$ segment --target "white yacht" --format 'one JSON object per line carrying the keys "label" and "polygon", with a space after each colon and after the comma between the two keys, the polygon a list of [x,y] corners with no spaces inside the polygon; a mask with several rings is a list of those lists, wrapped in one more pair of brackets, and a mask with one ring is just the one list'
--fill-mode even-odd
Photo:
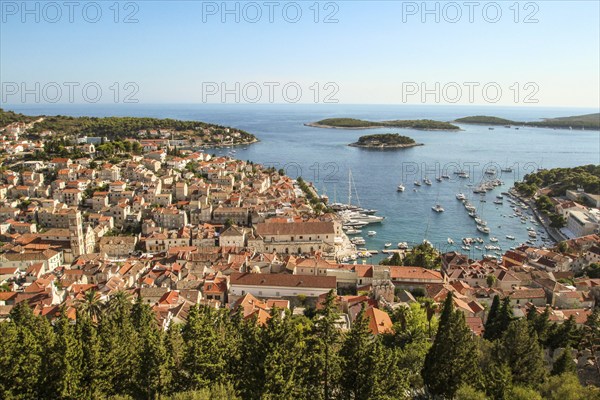
{"label": "white yacht", "polygon": [[498,242],[498,239],[495,237],[491,237],[489,240],[494,243]]}
{"label": "white yacht", "polygon": [[537,238],[537,235],[535,231],[529,231],[528,233],[529,237],[533,238]]}
{"label": "white yacht", "polygon": [[417,186],[421,186],[421,183],[418,181],[414,181],[414,185]]}
{"label": "white yacht", "polygon": [[450,245],[454,244],[454,240],[450,238],[447,239],[448,244],[452,244]]}
{"label": "white yacht", "polygon": [[375,231],[370,230],[370,231],[367,232],[367,235],[370,236],[375,236],[377,232]]}
{"label": "white yacht", "polygon": [[489,234],[490,233],[490,229],[489,228],[485,226],[477,225],[477,230],[485,234]]}
{"label": "white yacht", "polygon": [[391,247],[392,243],[386,243],[385,242],[384,247],[387,248]]}
{"label": "white yacht", "polygon": [[431,180],[428,179],[430,178],[424,178],[423,181],[426,185],[431,186],[432,184]]}
{"label": "white yacht", "polygon": [[515,240],[515,237],[511,235],[507,235],[506,238],[510,240]]}
{"label": "white yacht", "polygon": [[397,246],[400,249],[408,249],[408,243],[406,242],[399,242]]}
{"label": "white yacht", "polygon": [[438,213],[444,212],[445,211],[440,204],[436,204],[435,206],[432,206],[432,210]]}
{"label": "white yacht", "polygon": [[351,228],[347,230],[346,229],[346,234],[351,235],[359,234],[363,232],[361,230],[353,229],[355,228]]}
{"label": "white yacht", "polygon": [[456,193],[456,198],[457,200],[461,200],[461,201],[466,199],[466,197],[462,192],[457,194]]}
{"label": "white yacht", "polygon": [[397,186],[397,191],[400,192],[404,192],[405,188],[402,184],[401,184]]}
{"label": "white yacht", "polygon": [[479,218],[475,218],[474,221],[475,219],[476,224],[483,226],[487,226],[487,222]]}

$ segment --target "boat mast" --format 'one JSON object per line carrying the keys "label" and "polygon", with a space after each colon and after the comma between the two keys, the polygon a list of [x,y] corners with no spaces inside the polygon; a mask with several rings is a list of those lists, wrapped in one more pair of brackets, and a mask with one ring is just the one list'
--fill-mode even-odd
{"label": "boat mast", "polygon": [[350,168],[349,170],[349,180],[348,187],[348,205],[351,205],[351,200],[352,194],[351,190],[352,174]]}

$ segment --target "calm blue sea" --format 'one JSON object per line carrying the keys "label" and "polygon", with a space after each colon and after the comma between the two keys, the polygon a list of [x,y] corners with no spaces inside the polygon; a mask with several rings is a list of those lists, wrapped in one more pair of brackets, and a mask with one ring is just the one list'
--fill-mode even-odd
{"label": "calm blue sea", "polygon": [[[525,121],[598,112],[594,109],[470,106],[337,105],[60,105],[44,106],[17,105],[3,107],[28,114],[56,114],[78,116],[142,116],[198,120],[241,128],[256,135],[261,142],[237,149],[234,157],[284,169],[293,177],[301,175],[334,200],[346,202],[348,198],[348,173],[351,169],[356,189],[352,194],[352,203],[379,210],[378,214],[387,217],[382,224],[368,227],[377,231],[377,235],[367,239],[367,248],[381,250],[385,242],[397,243],[401,241],[416,243],[426,238],[443,249],[448,251],[447,238],[451,237],[458,243],[462,237],[484,237],[454,195],[460,191],[470,195],[474,203],[504,250],[528,239],[526,228],[532,224],[523,224],[516,218],[509,218],[512,212],[507,201],[501,207],[492,203],[496,195],[509,189],[514,181],[539,168],[568,167],[591,163],[600,165],[600,132],[521,127],[517,130],[513,128],[463,125],[461,132],[434,132],[400,129],[340,130],[305,127],[304,123],[332,117],[349,117],[373,120],[406,119],[422,119],[449,120],[470,115],[489,115]],[[362,134],[395,132],[412,137],[426,146],[393,151],[366,150],[347,146]],[[515,172],[501,175],[505,185],[487,194],[485,203],[479,201],[479,195],[472,195],[469,185],[478,185],[485,177],[484,170],[491,166],[502,167],[512,165]],[[412,182],[426,176],[434,182],[432,186],[421,186],[416,193]],[[452,172],[460,166],[471,174],[468,182],[456,178]],[[451,180],[438,183],[434,179],[443,171],[451,175]],[[431,208],[437,201],[447,210],[440,214],[434,213]],[[396,188],[401,181],[406,187],[405,193],[397,193]],[[231,149],[215,149],[214,153],[227,154]],[[480,256],[482,252],[473,249],[471,256]],[[516,241],[507,240],[506,235],[516,236]]]}

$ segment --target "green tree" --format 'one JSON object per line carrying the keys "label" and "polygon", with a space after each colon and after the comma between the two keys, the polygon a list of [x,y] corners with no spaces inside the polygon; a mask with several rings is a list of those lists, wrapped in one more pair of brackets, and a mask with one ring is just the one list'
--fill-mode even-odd
{"label": "green tree", "polygon": [[514,400],[543,400],[540,394],[532,388],[520,386],[514,386],[507,391],[507,399]]}
{"label": "green tree", "polygon": [[553,365],[551,373],[553,375],[560,375],[564,373],[576,373],[576,364],[571,354],[572,350],[570,347],[566,347],[561,353],[561,354],[556,360]]}
{"label": "green tree", "polygon": [[359,313],[350,330],[345,337],[340,353],[343,359],[343,367],[344,373],[341,378],[341,398],[346,399],[364,400],[369,399],[375,389],[372,379],[374,370],[374,359],[373,357],[374,345],[373,337],[369,328],[369,322],[366,316],[364,307]]}
{"label": "green tree", "polygon": [[600,394],[598,388],[588,387],[583,387],[580,383],[576,375],[571,373],[566,373],[564,374],[550,377],[547,382],[543,383],[540,387],[540,392],[544,399],[551,400],[579,400],[600,399]]}
{"label": "green tree", "polygon": [[462,312],[454,310],[452,293],[450,292],[447,297],[440,317],[438,329],[434,342],[426,356],[422,373],[424,381],[428,390],[435,395],[453,396],[462,384],[479,384],[477,347],[470,330],[466,324]]}
{"label": "green tree", "polygon": [[493,287],[497,280],[496,276],[491,274],[486,277],[486,282],[489,288]]}
{"label": "green tree", "polygon": [[453,399],[458,400],[486,400],[486,396],[484,392],[479,391],[471,386],[464,384],[458,388]]}
{"label": "green tree", "polygon": [[97,291],[93,290],[89,290],[84,293],[83,299],[76,302],[76,307],[79,314],[84,314],[88,316],[92,322],[97,323],[102,313],[102,309],[103,305],[100,299],[100,295]]}
{"label": "green tree", "polygon": [[510,367],[512,371],[512,380],[516,385],[535,386],[542,382],[546,376],[546,370],[540,346],[536,334],[530,327],[526,319],[520,319],[512,322],[500,341],[495,355],[497,363],[504,363]]}
{"label": "green tree", "polygon": [[56,321],[55,330],[56,331],[54,345],[50,354],[46,355],[50,358],[51,370],[50,388],[48,388],[50,397],[56,396],[62,399],[79,399],[81,395],[81,383],[83,350],[76,334],[75,327],[66,316],[64,308]]}
{"label": "green tree", "polygon": [[484,333],[483,338],[490,340],[494,340],[500,337],[498,330],[498,318],[500,306],[500,300],[498,295],[495,295],[493,299],[492,304],[488,313],[485,325]]}
{"label": "green tree", "polygon": [[96,328],[93,323],[87,315],[80,315],[78,312],[76,328],[79,340],[82,346],[81,373],[80,383],[81,387],[82,398],[93,399],[101,398],[107,389],[107,385],[106,381],[102,379],[101,360],[103,357],[103,352]]}
{"label": "green tree", "polygon": [[187,390],[197,390],[218,382],[223,382],[225,376],[224,372],[226,367],[223,340],[220,336],[215,325],[217,311],[209,307],[202,307],[194,306],[190,308],[187,321],[182,330],[182,336],[185,343],[184,355],[182,361],[182,372],[184,379],[182,383]]}

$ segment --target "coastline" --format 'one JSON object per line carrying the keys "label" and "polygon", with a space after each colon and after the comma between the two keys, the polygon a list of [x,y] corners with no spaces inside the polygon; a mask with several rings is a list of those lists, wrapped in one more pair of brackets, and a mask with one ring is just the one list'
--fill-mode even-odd
{"label": "coastline", "polygon": [[391,150],[409,148],[413,147],[424,146],[424,144],[422,143],[401,144],[383,145],[362,145],[356,142],[354,143],[348,144],[348,146],[353,147],[369,149],[382,150]]}
{"label": "coastline", "polygon": [[422,131],[440,131],[455,132],[462,131],[462,129],[443,129],[427,128],[405,127],[401,127],[390,125],[378,125],[363,127],[349,127],[326,125],[318,124],[314,122],[306,123],[302,125],[309,127],[328,129],[358,130],[379,129],[387,129],[391,128],[400,129],[410,129]]}

